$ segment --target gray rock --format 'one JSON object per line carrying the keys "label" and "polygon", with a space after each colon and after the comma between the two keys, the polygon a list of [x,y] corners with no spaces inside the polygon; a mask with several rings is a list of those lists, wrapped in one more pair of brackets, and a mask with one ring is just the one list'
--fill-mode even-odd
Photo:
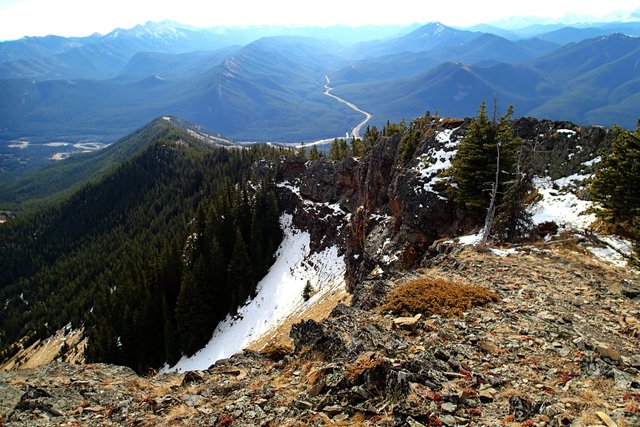
{"label": "gray rock", "polygon": [[195,407],[200,406],[204,400],[204,399],[201,395],[183,394],[182,399],[188,406]]}
{"label": "gray rock", "polygon": [[560,403],[555,403],[557,404],[548,405],[541,409],[540,413],[552,419],[558,415],[563,413],[565,411],[565,407],[564,405]]}
{"label": "gray rock", "polygon": [[458,406],[454,404],[449,402],[446,402],[441,405],[441,410],[447,413],[453,413],[456,411],[457,407]]}
{"label": "gray rock", "polygon": [[603,358],[607,358],[616,363],[622,362],[622,357],[619,352],[607,344],[602,343],[598,343],[595,347],[595,352],[599,354]]}
{"label": "gray rock", "polygon": [[426,427],[425,425],[415,420],[411,417],[407,417],[405,424],[406,427]]}
{"label": "gray rock", "polygon": [[440,417],[441,422],[445,425],[450,426],[456,426],[459,424],[458,423],[455,417],[447,414]]}
{"label": "gray rock", "polygon": [[313,408],[313,404],[307,401],[297,399],[293,401],[292,405],[296,408],[301,410],[305,410]]}
{"label": "gray rock", "polygon": [[7,419],[17,404],[21,399],[23,392],[4,382],[0,380],[0,419]]}
{"label": "gray rock", "polygon": [[526,421],[534,416],[538,411],[541,405],[538,403],[526,398],[519,396],[512,396],[509,400],[510,409],[510,413],[514,416],[514,420],[518,422]]}
{"label": "gray rock", "polygon": [[415,333],[419,325],[422,318],[422,314],[418,312],[418,314],[412,317],[400,317],[393,319],[392,324],[393,329],[399,329],[408,331],[412,333]]}
{"label": "gray rock", "polygon": [[406,348],[407,343],[401,336],[381,325],[371,322],[370,313],[356,308],[338,304],[331,313],[329,317],[321,322],[310,320],[303,321],[292,326],[290,335],[294,342],[295,354],[304,349],[312,349],[322,353],[326,356],[328,361],[337,361],[354,360],[361,354],[367,351],[375,351],[382,347],[391,350]]}

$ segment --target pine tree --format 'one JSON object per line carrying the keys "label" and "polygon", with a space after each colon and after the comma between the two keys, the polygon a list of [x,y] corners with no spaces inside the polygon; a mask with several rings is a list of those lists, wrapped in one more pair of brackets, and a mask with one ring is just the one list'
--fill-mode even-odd
{"label": "pine tree", "polygon": [[418,129],[404,134],[401,143],[400,154],[400,158],[401,164],[405,166],[412,160],[421,138],[421,133]]}
{"label": "pine tree", "polygon": [[317,145],[314,144],[309,151],[309,159],[312,160],[316,160],[320,158],[321,157],[321,153],[320,153],[318,148]]}
{"label": "pine tree", "polygon": [[364,154],[364,147],[362,139],[358,138],[352,138],[351,143],[351,152],[353,157],[362,157]]}
{"label": "pine tree", "polygon": [[228,268],[228,283],[233,285],[233,295],[232,299],[235,304],[242,304],[247,297],[252,293],[254,288],[253,265],[249,257],[247,246],[238,227],[236,231],[236,236],[232,256]]}
{"label": "pine tree", "polygon": [[619,229],[616,231],[636,241],[634,247],[637,253],[640,253],[640,190],[640,129],[640,120],[638,120],[636,132],[629,131],[616,126],[613,130],[614,134],[610,152],[602,154],[602,160],[598,164],[589,188],[594,200],[600,203],[603,208],[596,212],[600,218],[614,225]]}
{"label": "pine tree", "polygon": [[640,119],[635,133],[616,126],[613,130],[614,134],[610,152],[602,154],[602,160],[598,164],[590,187],[590,191],[596,201],[600,202],[605,210],[600,212],[600,216],[613,222],[632,222],[640,213]]}
{"label": "pine tree", "polygon": [[636,236],[634,245],[634,249],[637,254],[640,254],[640,211],[639,211],[634,219],[634,225],[633,232],[635,236]]}
{"label": "pine tree", "polygon": [[177,329],[182,351],[187,355],[191,355],[201,348],[211,335],[208,332],[210,325],[208,321],[208,315],[204,297],[201,293],[199,287],[197,280],[192,272],[187,271],[183,277],[181,289],[176,304],[176,315]]}
{"label": "pine tree", "polygon": [[302,294],[303,299],[305,302],[309,300],[313,291],[310,280],[307,280]]}
{"label": "pine tree", "polygon": [[516,242],[528,236],[529,233],[533,227],[533,222],[531,214],[527,209],[525,201],[529,195],[534,189],[532,182],[532,177],[530,173],[522,173],[520,177],[512,182],[508,183],[508,188],[502,199],[502,203],[498,206],[492,229],[494,234],[500,240],[506,242]]}
{"label": "pine tree", "polygon": [[347,143],[345,139],[341,138],[335,138],[331,146],[329,154],[329,159],[333,161],[341,161],[349,155],[349,151]]}
{"label": "pine tree", "polygon": [[460,143],[457,154],[453,160],[451,173],[455,184],[455,201],[465,207],[479,218],[488,211],[493,198],[495,205],[500,204],[500,195],[505,192],[505,183],[510,180],[514,171],[515,157],[521,143],[514,135],[509,122],[513,109],[509,108],[506,114],[500,117],[498,122],[495,117],[492,122],[487,115],[486,104],[483,102],[476,118],[472,120],[467,133]]}
{"label": "pine tree", "polygon": [[175,317],[174,313],[169,309],[169,305],[167,304],[166,299],[163,298],[162,307],[164,322],[163,328],[164,340],[164,352],[165,360],[171,365],[175,364],[180,359],[180,347],[179,340],[175,324],[173,320]]}
{"label": "pine tree", "polygon": [[495,142],[495,130],[488,118],[486,110],[486,104],[483,102],[476,118],[472,120],[467,133],[460,143],[455,157],[452,162],[453,169],[452,174],[456,186],[455,201],[470,208],[486,208],[489,201],[487,195],[496,172],[492,166],[495,162],[495,153],[493,149]]}

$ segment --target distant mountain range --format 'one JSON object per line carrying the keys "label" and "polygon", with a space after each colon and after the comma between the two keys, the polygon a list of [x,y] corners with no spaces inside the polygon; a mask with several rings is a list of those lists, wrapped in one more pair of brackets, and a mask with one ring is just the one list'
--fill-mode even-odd
{"label": "distant mountain range", "polygon": [[[41,37],[0,43],[0,141],[23,140],[35,144],[56,141],[83,142],[89,141],[112,142],[156,117],[169,114],[202,124],[235,140],[256,141],[305,141],[343,135],[362,119],[362,115],[322,93],[328,75],[335,94],[373,114],[372,124],[378,125],[430,111],[449,116],[474,115],[482,101],[496,99],[501,108],[513,103],[517,114],[589,124],[634,126],[640,107],[640,22],[597,24],[572,28],[538,27],[514,31],[483,26],[469,30],[452,28],[436,22],[419,27],[350,29],[340,27],[325,29],[290,29],[260,28],[219,31],[196,29],[165,21],[83,38]],[[0,154],[15,153],[5,145],[0,147]]]}

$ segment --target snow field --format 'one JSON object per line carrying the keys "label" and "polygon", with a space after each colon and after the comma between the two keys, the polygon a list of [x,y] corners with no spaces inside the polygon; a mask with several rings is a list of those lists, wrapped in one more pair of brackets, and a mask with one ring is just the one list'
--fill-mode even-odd
{"label": "snow field", "polygon": [[[174,371],[179,372],[207,369],[218,360],[229,357],[244,348],[281,323],[291,314],[305,305],[313,303],[337,287],[344,286],[344,257],[338,255],[338,248],[334,246],[318,253],[310,253],[310,234],[293,228],[291,214],[281,216],[281,225],[285,235],[276,255],[276,260],[267,274],[259,283],[257,287],[256,296],[239,309],[237,315],[229,316],[217,326],[209,343],[191,357],[183,357],[175,366],[163,368],[161,372]],[[302,292],[308,280],[316,292],[309,301],[303,302]]]}

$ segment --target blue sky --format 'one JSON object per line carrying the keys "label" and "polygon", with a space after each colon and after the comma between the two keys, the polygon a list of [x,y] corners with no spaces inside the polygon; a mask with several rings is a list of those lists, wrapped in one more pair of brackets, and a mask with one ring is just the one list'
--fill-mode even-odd
{"label": "blue sky", "polygon": [[534,2],[491,0],[418,1],[414,0],[395,0],[383,3],[372,0],[328,0],[311,2],[302,0],[172,0],[0,0],[0,40],[16,39],[26,35],[39,36],[50,34],[69,36],[84,36],[95,32],[106,33],[117,27],[128,28],[147,21],[159,21],[167,19],[199,27],[254,25],[320,25],[344,24],[356,26],[367,24],[407,24],[440,21],[448,25],[465,26],[504,19],[514,16],[534,16],[546,22],[567,22],[622,19],[629,20],[635,12],[635,19],[640,21],[640,8],[636,0],[617,0],[595,1],[573,0],[538,0]]}

